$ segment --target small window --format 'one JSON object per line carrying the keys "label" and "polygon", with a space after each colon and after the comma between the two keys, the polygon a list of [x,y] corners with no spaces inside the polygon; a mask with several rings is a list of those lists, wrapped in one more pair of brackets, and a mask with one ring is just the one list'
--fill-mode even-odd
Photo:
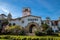
{"label": "small window", "polygon": [[38,19],[34,19],[37,21],[38,21]]}
{"label": "small window", "polygon": [[28,21],[38,21],[38,19],[28,19]]}
{"label": "small window", "polygon": [[24,23],[24,21],[21,22]]}
{"label": "small window", "polygon": [[13,23],[13,27],[14,26],[17,24]]}

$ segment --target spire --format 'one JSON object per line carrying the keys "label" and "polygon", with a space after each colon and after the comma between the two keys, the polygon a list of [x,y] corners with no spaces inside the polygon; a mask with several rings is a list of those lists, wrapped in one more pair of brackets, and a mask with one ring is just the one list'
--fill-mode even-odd
{"label": "spire", "polygon": [[8,20],[12,19],[12,16],[10,12],[7,17]]}

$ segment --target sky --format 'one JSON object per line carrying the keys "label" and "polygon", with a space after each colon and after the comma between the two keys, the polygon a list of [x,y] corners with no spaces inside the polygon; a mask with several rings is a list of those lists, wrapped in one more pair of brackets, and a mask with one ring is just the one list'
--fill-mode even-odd
{"label": "sky", "polygon": [[0,0],[0,14],[3,14],[8,15],[10,12],[12,14],[12,18],[15,18],[23,16],[22,15],[22,9],[25,7],[29,7],[31,10],[31,15],[38,16],[39,16],[43,19],[46,19],[44,18],[49,17],[53,20],[58,20],[58,19],[60,16],[60,0]]}

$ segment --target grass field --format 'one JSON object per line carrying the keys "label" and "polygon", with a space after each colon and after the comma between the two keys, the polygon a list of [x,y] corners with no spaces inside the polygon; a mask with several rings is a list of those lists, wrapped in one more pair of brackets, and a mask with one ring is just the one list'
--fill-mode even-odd
{"label": "grass field", "polygon": [[60,37],[54,36],[23,36],[11,35],[0,35],[0,40],[60,40]]}

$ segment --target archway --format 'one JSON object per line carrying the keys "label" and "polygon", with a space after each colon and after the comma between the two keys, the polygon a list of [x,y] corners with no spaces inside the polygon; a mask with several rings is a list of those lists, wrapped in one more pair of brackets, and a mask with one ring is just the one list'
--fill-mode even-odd
{"label": "archway", "polygon": [[34,33],[37,29],[35,26],[37,25],[32,24],[29,28],[29,32],[32,33]]}
{"label": "archway", "polygon": [[26,27],[26,31],[30,32],[28,33],[33,33],[38,30],[40,30],[40,28],[38,24],[34,22],[30,22],[32,23],[28,23],[28,25]]}

